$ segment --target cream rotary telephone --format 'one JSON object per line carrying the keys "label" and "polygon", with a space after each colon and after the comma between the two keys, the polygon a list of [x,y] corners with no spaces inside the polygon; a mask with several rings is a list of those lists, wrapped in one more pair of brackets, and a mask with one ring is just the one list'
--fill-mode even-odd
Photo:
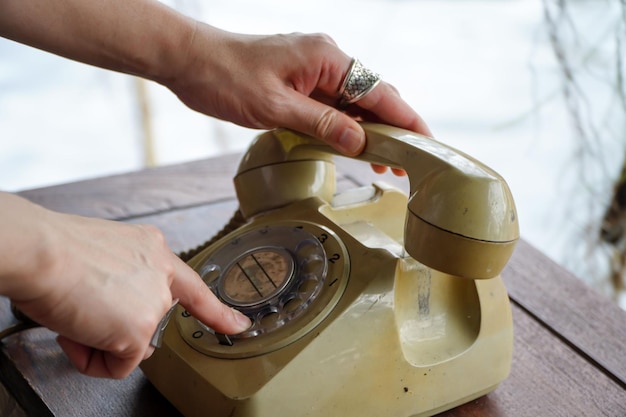
{"label": "cream rotary telephone", "polygon": [[221,335],[204,325],[179,306],[165,332],[162,346],[141,366],[151,383],[187,417],[318,416],[430,416],[489,393],[508,375],[512,356],[512,320],[508,296],[499,274],[507,262],[519,237],[516,209],[506,182],[495,172],[469,156],[432,139],[386,125],[363,123],[368,143],[359,160],[406,169],[410,184],[410,196],[382,183],[335,195],[335,173],[331,148],[316,139],[289,130],[279,129],[259,135],[243,158],[234,181],[245,224],[198,253],[188,262],[222,301],[249,316],[254,324],[240,335]]}

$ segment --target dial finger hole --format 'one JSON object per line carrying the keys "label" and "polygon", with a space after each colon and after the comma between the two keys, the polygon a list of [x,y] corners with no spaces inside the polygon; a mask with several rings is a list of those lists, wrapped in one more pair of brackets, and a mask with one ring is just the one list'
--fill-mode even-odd
{"label": "dial finger hole", "polygon": [[316,289],[317,285],[317,279],[313,277],[311,277],[303,280],[300,284],[298,288],[298,292],[301,294],[305,294],[306,295],[310,294]]}
{"label": "dial finger hole", "polygon": [[299,298],[292,298],[284,303],[283,310],[284,312],[288,313],[288,314],[298,310],[302,305],[302,300]]}
{"label": "dial finger hole", "polygon": [[202,279],[206,284],[210,286],[219,276],[221,272],[220,266],[212,263],[210,263],[203,266],[199,273]]}
{"label": "dial finger hole", "polygon": [[260,324],[261,328],[271,328],[275,327],[278,323],[280,316],[277,311],[271,311],[262,316],[260,320]]}
{"label": "dial finger hole", "polygon": [[300,258],[306,258],[314,255],[318,255],[322,251],[320,243],[316,240],[312,239],[307,239],[298,243],[295,249],[296,255]]}
{"label": "dial finger hole", "polygon": [[308,257],[301,260],[300,267],[302,274],[311,274],[320,275],[323,273],[325,265],[325,259],[321,256],[317,255],[313,255]]}

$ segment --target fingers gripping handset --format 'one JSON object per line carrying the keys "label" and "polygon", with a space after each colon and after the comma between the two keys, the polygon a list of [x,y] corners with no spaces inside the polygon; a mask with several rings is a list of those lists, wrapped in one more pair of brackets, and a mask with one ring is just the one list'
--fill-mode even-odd
{"label": "fingers gripping handset", "polygon": [[[380,124],[362,123],[367,139],[366,149],[356,158],[372,163],[405,169],[409,178],[410,190],[405,227],[404,245],[408,253],[418,261],[436,270],[453,275],[474,279],[493,278],[501,272],[509,258],[519,237],[519,231],[515,204],[508,186],[499,174],[475,159],[436,140],[402,129]],[[247,217],[313,196],[330,202],[335,190],[335,175],[332,154],[336,153],[331,147],[316,139],[290,130],[280,129],[265,133],[257,138],[244,157],[235,178],[235,185],[243,214]]]}

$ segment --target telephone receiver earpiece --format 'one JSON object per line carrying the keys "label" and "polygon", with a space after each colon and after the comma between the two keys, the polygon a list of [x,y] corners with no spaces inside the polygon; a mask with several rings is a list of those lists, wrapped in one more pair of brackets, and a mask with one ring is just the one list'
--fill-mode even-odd
{"label": "telephone receiver earpiece", "polygon": [[[405,228],[404,243],[406,251],[416,260],[431,268],[449,274],[472,279],[484,279],[498,276],[508,261],[519,237],[519,228],[514,201],[508,186],[503,178],[493,170],[471,157],[438,141],[410,131],[382,124],[362,123],[367,139],[366,148],[356,159],[406,170],[410,188]],[[330,202],[335,191],[335,171],[332,155],[341,155],[324,142],[301,133],[285,129],[276,129],[257,136],[242,161],[234,181],[242,213],[248,218],[265,211],[281,207],[290,203],[315,196]]]}

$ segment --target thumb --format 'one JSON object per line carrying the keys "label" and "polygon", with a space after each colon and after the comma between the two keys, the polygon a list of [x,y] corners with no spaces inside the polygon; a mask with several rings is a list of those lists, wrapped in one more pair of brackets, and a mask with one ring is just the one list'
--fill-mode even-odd
{"label": "thumb", "polygon": [[355,156],[362,152],[366,142],[365,133],[361,127],[355,120],[338,110],[293,90],[290,100],[293,104],[288,109],[280,118],[283,126],[304,133],[322,140],[338,151],[348,156]]}

